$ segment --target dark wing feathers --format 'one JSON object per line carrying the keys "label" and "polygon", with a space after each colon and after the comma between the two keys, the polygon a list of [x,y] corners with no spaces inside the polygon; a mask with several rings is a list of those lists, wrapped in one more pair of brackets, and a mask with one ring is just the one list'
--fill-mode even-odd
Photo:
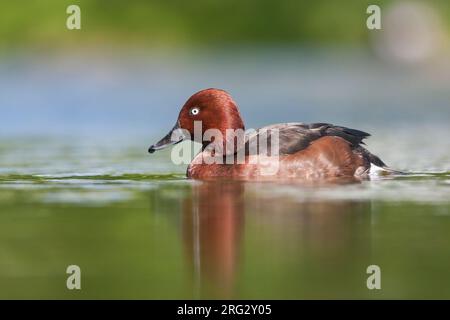
{"label": "dark wing feathers", "polygon": [[362,140],[370,136],[371,135],[367,133],[359,130],[338,126],[334,126],[329,124],[325,124],[326,129],[325,130],[325,135],[328,136],[337,136],[342,138],[348,141],[354,146],[356,146],[360,144],[365,144]]}
{"label": "dark wing feathers", "polygon": [[364,139],[371,135],[362,131],[334,125],[326,123],[315,123],[311,124],[295,123],[287,123],[285,124],[277,124],[261,128],[247,137],[246,148],[248,150],[248,145],[255,142],[254,138],[258,140],[263,132],[267,132],[269,144],[270,146],[271,137],[273,130],[277,130],[279,137],[279,154],[291,154],[304,149],[309,146],[311,142],[325,136],[337,136],[342,138],[349,142],[355,148],[362,144]]}

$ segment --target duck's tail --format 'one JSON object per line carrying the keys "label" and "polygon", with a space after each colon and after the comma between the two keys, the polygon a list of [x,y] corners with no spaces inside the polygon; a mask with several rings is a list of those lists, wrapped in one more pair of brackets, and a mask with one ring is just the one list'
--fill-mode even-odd
{"label": "duck's tail", "polygon": [[391,168],[387,165],[377,156],[371,153],[366,149],[360,146],[361,151],[366,159],[370,162],[371,167],[370,169],[370,173],[375,172],[376,172],[382,175],[384,174],[405,175],[409,173],[403,171],[397,170]]}

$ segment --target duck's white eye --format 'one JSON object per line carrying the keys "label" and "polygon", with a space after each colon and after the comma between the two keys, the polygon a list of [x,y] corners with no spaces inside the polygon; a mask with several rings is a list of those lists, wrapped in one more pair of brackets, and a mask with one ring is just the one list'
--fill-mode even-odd
{"label": "duck's white eye", "polygon": [[199,114],[200,111],[199,108],[195,107],[196,108],[193,108],[190,110],[190,114],[194,116]]}

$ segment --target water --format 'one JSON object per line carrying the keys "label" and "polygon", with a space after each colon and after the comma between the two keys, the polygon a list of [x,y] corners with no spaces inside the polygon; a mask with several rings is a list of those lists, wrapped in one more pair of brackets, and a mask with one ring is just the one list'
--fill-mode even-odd
{"label": "water", "polygon": [[[32,141],[4,141],[0,142],[2,171],[0,175],[0,298],[415,298],[450,297],[450,288],[448,284],[450,229],[450,172],[418,174],[393,178],[382,177],[359,184],[307,186],[295,183],[200,182],[187,180],[182,169],[168,163],[169,151],[150,156],[137,143],[127,146],[80,140],[54,141],[49,139],[43,148]],[[82,267],[82,290],[77,293],[65,289],[66,267],[72,263]],[[373,292],[366,289],[366,267],[377,263],[383,270],[382,291]]]}
{"label": "water", "polygon": [[[408,93],[420,95],[419,87],[428,90],[431,86],[422,86],[405,81],[396,88],[388,88],[392,95],[399,88],[404,100],[383,96],[379,99],[381,111],[390,109],[383,99],[393,99],[394,104],[411,103],[402,122],[399,110],[387,113],[373,110],[365,117],[354,113],[365,113],[355,105],[337,111],[332,99],[345,100],[339,90],[320,100],[320,108],[295,112],[287,102],[296,101],[295,90],[286,89],[279,109],[265,109],[264,116],[254,104],[242,109],[251,124],[277,122],[283,116],[291,122],[294,113],[299,121],[322,120],[350,126],[371,132],[368,148],[394,168],[411,172],[407,176],[381,177],[355,184],[323,184],[236,182],[200,182],[185,179],[186,166],[175,166],[170,161],[170,149],[149,156],[145,150],[172,127],[177,106],[169,90],[150,89],[153,103],[167,99],[173,107],[169,110],[136,108],[134,112],[118,112],[114,101],[120,94],[113,90],[110,99],[112,114],[93,105],[93,118],[89,117],[88,108],[73,106],[91,96],[79,87],[76,78],[69,81],[75,93],[58,81],[67,95],[68,115],[58,112],[57,99],[49,93],[60,75],[52,69],[35,91],[27,80],[31,69],[17,70],[12,67],[14,77],[1,76],[2,86],[15,87],[3,101],[5,115],[0,138],[0,298],[289,298],[450,298],[450,169],[449,112],[443,107],[448,100],[444,89],[423,111]],[[66,268],[74,263],[82,269],[82,291],[66,290]],[[382,290],[368,290],[366,268],[374,263],[382,269]],[[298,80],[319,85],[325,65],[317,78],[302,74]],[[292,84],[294,73],[283,64],[273,70],[286,70],[285,83]],[[39,115],[39,106],[23,107],[34,96],[48,116]],[[354,84],[352,73],[338,80],[340,86],[349,79]],[[187,79],[199,74],[184,70],[180,72]],[[263,59],[246,69],[260,70]],[[276,91],[258,96],[257,101],[281,92]],[[22,84],[30,91],[24,96],[19,93]],[[243,100],[250,100],[255,91],[249,90]],[[259,80],[260,73],[245,76]],[[99,100],[106,99],[100,86]],[[380,71],[379,80],[390,76]],[[139,91],[133,83],[129,89],[133,92]],[[398,73],[397,78],[408,78],[404,73]],[[279,76],[277,86],[281,86],[283,76]],[[75,103],[69,98],[81,96]],[[33,115],[43,116],[32,122]],[[106,120],[98,127],[102,115]],[[44,68],[41,63],[32,70]],[[335,60],[329,64],[337,69]]]}

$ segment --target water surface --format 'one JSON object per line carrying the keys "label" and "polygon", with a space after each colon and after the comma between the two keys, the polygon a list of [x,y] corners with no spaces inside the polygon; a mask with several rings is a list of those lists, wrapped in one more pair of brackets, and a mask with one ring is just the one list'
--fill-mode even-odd
{"label": "water surface", "polygon": [[[269,51],[262,55],[234,55],[213,61],[201,58],[176,63],[166,60],[112,59],[105,57],[27,60],[0,63],[0,103],[2,122],[0,131],[0,298],[289,298],[450,298],[450,144],[449,135],[450,107],[448,65],[430,66],[428,70],[401,68],[385,65],[370,58],[339,53],[306,55],[300,52],[284,53]],[[185,178],[186,167],[172,165],[169,150],[149,156],[145,150],[172,127],[181,104],[195,90],[212,86],[228,89],[235,95],[249,128],[282,121],[329,122],[371,132],[367,147],[394,168],[413,173],[405,176],[380,177],[354,184],[323,184],[191,181]],[[66,267],[75,264],[82,269],[82,291],[69,291],[66,287]],[[382,269],[382,290],[368,290],[366,268],[374,263]]]}
{"label": "water surface", "polygon": [[[426,173],[394,177],[382,177],[356,184],[332,185],[303,185],[298,183],[202,182],[186,180],[183,167],[175,167],[169,161],[169,151],[148,157],[138,144],[120,147],[113,143],[87,142],[83,140],[56,141],[49,139],[42,150],[42,143],[2,141],[0,188],[0,298],[334,298],[449,298],[450,242],[450,172]],[[65,288],[66,267],[73,263],[82,268],[82,291],[70,291]],[[382,290],[374,292],[366,288],[366,267],[377,263],[382,269]]]}

